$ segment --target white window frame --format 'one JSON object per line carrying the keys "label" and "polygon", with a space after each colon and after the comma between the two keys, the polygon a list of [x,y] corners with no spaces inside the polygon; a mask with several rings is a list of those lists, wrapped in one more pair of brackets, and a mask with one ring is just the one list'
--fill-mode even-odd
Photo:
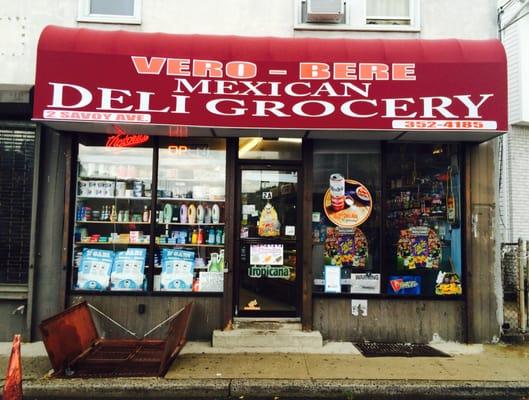
{"label": "white window frame", "polygon": [[134,10],[132,16],[124,15],[100,14],[96,14],[90,13],[90,8],[91,0],[79,0],[78,5],[78,14],[77,21],[80,22],[112,23],[125,24],[141,24],[141,0],[134,0]]}
{"label": "white window frame", "polygon": [[[410,21],[410,25],[396,25],[374,24],[367,24],[367,13],[366,0],[344,0],[345,4],[345,23],[338,24],[336,23],[316,23],[302,22],[302,4],[307,0],[295,0],[295,8],[294,13],[295,17],[294,30],[334,31],[389,31],[420,32],[420,0],[409,0],[410,4],[410,13],[409,17]],[[392,16],[387,19],[394,19]]]}

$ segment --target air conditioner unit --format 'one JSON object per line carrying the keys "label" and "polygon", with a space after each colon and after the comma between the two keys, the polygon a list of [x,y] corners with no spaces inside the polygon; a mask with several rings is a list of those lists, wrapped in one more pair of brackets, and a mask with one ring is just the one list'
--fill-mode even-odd
{"label": "air conditioner unit", "polygon": [[306,22],[338,23],[342,20],[344,13],[344,0],[306,0],[307,6],[307,15]]}

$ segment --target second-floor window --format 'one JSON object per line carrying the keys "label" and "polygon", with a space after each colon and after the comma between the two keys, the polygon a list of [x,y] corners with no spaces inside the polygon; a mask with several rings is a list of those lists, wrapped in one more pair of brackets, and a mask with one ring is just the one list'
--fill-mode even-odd
{"label": "second-floor window", "polygon": [[[296,29],[312,29],[323,30],[327,29],[356,30],[419,30],[419,10],[420,0],[345,0],[341,3],[334,0],[297,0]],[[311,9],[317,11],[311,13]],[[319,13],[318,10],[325,10]]]}
{"label": "second-floor window", "polygon": [[78,21],[85,22],[117,23],[126,24],[141,24],[141,0],[114,0],[110,1],[106,0],[79,0],[79,4]]}

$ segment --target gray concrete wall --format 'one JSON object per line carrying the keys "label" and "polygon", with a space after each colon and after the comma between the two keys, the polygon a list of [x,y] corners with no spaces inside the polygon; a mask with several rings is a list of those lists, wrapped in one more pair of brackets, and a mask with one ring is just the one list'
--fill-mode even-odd
{"label": "gray concrete wall", "polygon": [[35,274],[33,324],[32,329],[34,339],[40,337],[38,330],[38,324],[43,320],[63,310],[65,305],[64,286],[66,281],[65,274],[65,266],[61,264],[63,232],[65,193],[65,174],[67,149],[70,145],[70,136],[66,134],[61,134],[48,129],[43,129],[40,163],[39,188],[39,200],[37,208],[36,245],[36,257]]}
{"label": "gray concrete wall", "polygon": [[0,342],[6,341],[10,341],[13,339],[13,335],[17,334],[21,334],[24,341],[29,339],[26,327],[26,313],[14,312],[18,307],[27,305],[25,300],[6,300],[2,299],[0,302],[0,314],[1,318],[0,329]]}

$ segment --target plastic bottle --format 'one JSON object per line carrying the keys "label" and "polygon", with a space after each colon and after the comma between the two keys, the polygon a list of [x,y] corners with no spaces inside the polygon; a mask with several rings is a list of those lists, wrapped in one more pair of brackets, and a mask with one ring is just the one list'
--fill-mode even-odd
{"label": "plastic bottle", "polygon": [[112,205],[112,207],[110,215],[110,221],[112,222],[116,222],[117,218],[116,206],[114,205]]}
{"label": "plastic bottle", "polygon": [[144,209],[142,219],[143,222],[149,222],[150,218],[149,217],[149,211],[147,205],[144,205]]}

